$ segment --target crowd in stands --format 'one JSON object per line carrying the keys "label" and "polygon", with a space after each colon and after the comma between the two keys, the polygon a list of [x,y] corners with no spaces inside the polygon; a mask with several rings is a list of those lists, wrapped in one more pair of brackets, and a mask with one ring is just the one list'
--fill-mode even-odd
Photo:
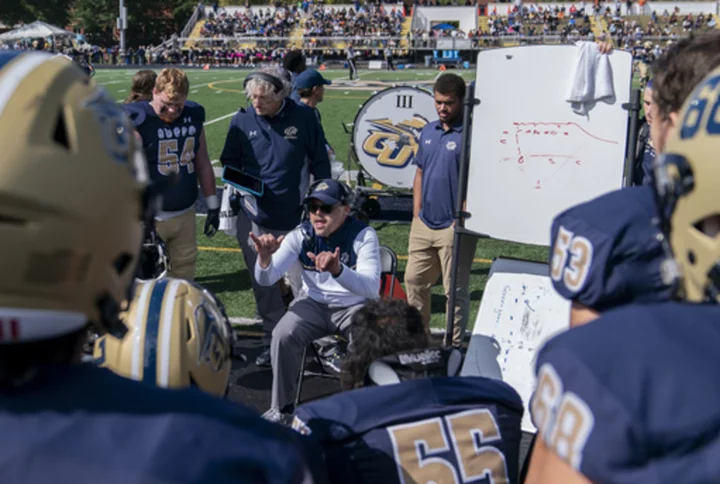
{"label": "crowd in stands", "polygon": [[304,24],[305,30],[304,37],[355,37],[359,39],[365,37],[396,37],[400,35],[404,18],[403,8],[359,4],[350,8],[330,9],[332,8],[314,7],[309,11]]}
{"label": "crowd in stands", "polygon": [[210,14],[201,31],[201,36],[206,38],[211,37],[221,38],[238,36],[287,37],[299,22],[298,8],[294,6],[289,8],[263,9],[254,12],[250,9],[240,10],[229,13],[222,9]]}
{"label": "crowd in stands", "polygon": [[580,40],[596,40],[596,35],[592,27],[591,16],[600,24],[602,32],[597,40],[612,40],[617,47],[633,50],[638,58],[657,57],[668,44],[683,35],[693,32],[701,32],[716,28],[716,19],[712,14],[682,15],[677,7],[672,11],[664,10],[660,16],[655,10],[649,17],[626,15],[631,11],[631,4],[625,10],[619,1],[612,6],[597,3],[589,7],[582,2],[577,5],[573,4],[568,8],[538,4],[502,6],[502,12],[497,6],[487,13],[487,24],[478,29],[465,32],[458,30],[430,30],[416,29],[412,31],[413,45],[417,48],[432,48],[433,41],[438,38],[451,37],[471,39],[474,47],[498,46],[503,44],[507,37],[516,38],[519,43],[534,43],[547,41],[552,38],[554,42],[570,43]]}
{"label": "crowd in stands", "polygon": [[[118,46],[104,48],[96,46],[82,51],[75,51],[70,47],[55,47],[50,41],[39,44],[37,39],[30,45],[9,44],[5,48],[28,48],[63,52],[95,64],[116,64],[139,65],[175,63],[186,65],[208,64],[253,67],[261,63],[281,59],[285,50],[294,47],[286,41],[270,39],[289,38],[295,29],[303,28],[303,47],[320,64],[326,59],[344,59],[344,50],[350,42],[355,48],[359,59],[382,58],[382,51],[387,45],[398,53],[406,12],[401,4],[355,1],[350,7],[337,8],[306,0],[295,5],[275,5],[260,9],[242,8],[231,10],[213,5],[200,32],[200,37],[211,40],[182,44],[178,42],[153,49],[149,46],[129,47],[122,58]],[[679,8],[651,12],[650,16],[630,15],[642,4],[600,2],[588,3],[582,1],[567,8],[539,3],[510,3],[494,6],[481,21],[487,23],[467,32],[458,29],[436,30],[416,29],[407,34],[412,49],[434,49],[436,38],[471,39],[473,48],[506,45],[508,37],[521,44],[545,42],[570,43],[580,40],[612,40],[617,47],[632,50],[638,59],[649,61],[658,56],[669,43],[684,35],[717,28],[714,14],[681,14]],[[437,0],[416,0],[416,6],[431,6],[440,4]],[[451,5],[474,4],[476,0],[454,0]],[[592,21],[599,22],[601,33],[592,28]],[[252,43],[241,38],[254,37]]]}

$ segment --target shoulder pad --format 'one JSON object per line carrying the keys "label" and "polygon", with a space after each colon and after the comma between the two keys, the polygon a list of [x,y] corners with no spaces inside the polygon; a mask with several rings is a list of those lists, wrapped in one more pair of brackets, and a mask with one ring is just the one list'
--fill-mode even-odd
{"label": "shoulder pad", "polygon": [[619,305],[634,302],[655,302],[668,300],[671,293],[670,281],[666,281],[667,265],[660,231],[655,222],[656,206],[651,188],[645,186],[620,189],[574,207],[558,215],[552,222],[550,255],[551,263],[550,274],[555,290],[563,297],[596,310],[605,310]]}
{"label": "shoulder pad", "polygon": [[459,350],[452,348],[444,348],[438,347],[402,352],[381,358],[373,362],[368,369],[368,378],[373,385],[385,385],[397,383],[407,380],[439,376],[456,376],[461,369],[463,357]]}

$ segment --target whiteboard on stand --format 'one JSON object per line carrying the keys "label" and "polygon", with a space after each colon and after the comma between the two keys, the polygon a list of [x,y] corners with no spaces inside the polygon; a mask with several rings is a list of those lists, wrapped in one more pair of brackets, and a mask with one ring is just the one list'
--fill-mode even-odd
{"label": "whiteboard on stand", "polygon": [[481,103],[474,108],[468,181],[467,210],[471,215],[465,222],[466,229],[497,239],[549,246],[549,234],[552,217],[569,207],[622,187],[629,116],[623,105],[630,100],[632,76],[632,57],[630,53],[616,50],[609,54],[615,98],[610,104],[600,100],[583,116],[575,113],[566,100],[574,74],[578,47],[572,45],[560,46],[530,46],[485,50],[478,54],[475,96]]}
{"label": "whiteboard on stand", "polygon": [[525,409],[521,428],[527,432],[536,432],[530,418],[529,404],[535,385],[534,369],[537,351],[552,336],[569,328],[570,303],[555,292],[549,277],[540,275],[497,272],[490,277],[485,288],[469,346],[460,376],[481,376],[502,380],[512,386],[521,396]]}

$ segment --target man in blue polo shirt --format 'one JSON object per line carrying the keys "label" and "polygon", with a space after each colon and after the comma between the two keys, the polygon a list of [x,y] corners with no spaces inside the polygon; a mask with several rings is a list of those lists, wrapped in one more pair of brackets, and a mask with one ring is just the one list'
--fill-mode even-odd
{"label": "man in blue polo shirt", "polygon": [[[237,238],[250,274],[258,311],[263,320],[265,349],[255,362],[259,366],[270,366],[270,339],[273,329],[285,312],[285,305],[278,285],[260,286],[253,276],[256,257],[248,235],[272,234],[278,237],[289,232],[301,222],[303,198],[307,189],[304,173],[308,171],[317,179],[330,178],[331,169],[322,129],[312,111],[288,99],[292,87],[283,68],[276,66],[267,66],[250,74],[245,83],[246,93],[252,104],[246,109],[240,109],[232,119],[220,159],[223,166],[230,165],[262,179],[264,183],[264,193],[259,198],[244,194],[237,220]],[[290,277],[301,278],[301,268],[299,264],[290,268]]]}
{"label": "man in blue polo shirt", "polygon": [[[466,87],[462,78],[454,74],[446,74],[438,78],[434,86],[435,104],[439,119],[426,125],[421,132],[418,150],[415,157],[417,168],[413,186],[413,219],[410,232],[408,250],[409,257],[405,275],[408,302],[419,309],[428,328],[430,319],[430,289],[442,273],[446,297],[450,294],[451,283],[450,278],[454,233],[453,226],[459,175],[462,129],[462,110]],[[469,315],[469,277],[476,244],[475,238],[464,236],[461,241],[456,300],[454,311],[455,324],[452,345],[460,347]]]}

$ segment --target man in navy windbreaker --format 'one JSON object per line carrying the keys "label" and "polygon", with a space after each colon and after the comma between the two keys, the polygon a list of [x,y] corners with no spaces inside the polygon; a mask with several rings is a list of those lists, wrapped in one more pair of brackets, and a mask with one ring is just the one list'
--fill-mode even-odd
{"label": "man in navy windbreaker", "polygon": [[[331,178],[331,170],[322,129],[312,110],[289,99],[292,86],[283,68],[276,66],[266,66],[250,74],[245,82],[245,90],[251,105],[246,109],[241,108],[231,121],[221,158],[223,166],[229,165],[261,179],[265,184],[262,196],[243,195],[237,221],[237,238],[250,274],[258,312],[263,321],[265,349],[255,362],[259,366],[270,366],[270,338],[273,328],[286,311],[279,286],[265,287],[259,286],[253,276],[256,257],[249,239],[250,232],[256,235],[270,233],[278,237],[287,233],[300,223],[302,212],[302,202],[309,183],[308,173],[319,179]],[[291,279],[296,275],[299,282],[302,273],[299,265],[287,272]]]}

